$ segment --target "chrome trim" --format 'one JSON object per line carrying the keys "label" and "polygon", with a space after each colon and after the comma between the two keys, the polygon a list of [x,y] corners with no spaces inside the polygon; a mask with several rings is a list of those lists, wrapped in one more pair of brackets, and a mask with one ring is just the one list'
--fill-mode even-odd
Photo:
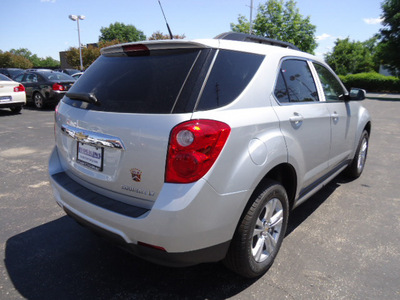
{"label": "chrome trim", "polygon": [[126,150],[126,149],[123,143],[119,138],[112,136],[100,133],[90,131],[73,127],[65,124],[61,125],[61,131],[65,134],[78,141],[84,143],[96,146],[100,146],[105,147],[121,150]]}

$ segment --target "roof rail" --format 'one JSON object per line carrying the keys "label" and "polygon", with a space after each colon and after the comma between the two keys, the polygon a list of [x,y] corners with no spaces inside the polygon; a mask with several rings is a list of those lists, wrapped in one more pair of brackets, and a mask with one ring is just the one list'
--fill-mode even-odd
{"label": "roof rail", "polygon": [[290,43],[277,40],[248,34],[235,32],[225,32],[215,37],[215,39],[220,39],[238,41],[250,42],[264,44],[278,46],[295,50],[301,51],[299,48]]}

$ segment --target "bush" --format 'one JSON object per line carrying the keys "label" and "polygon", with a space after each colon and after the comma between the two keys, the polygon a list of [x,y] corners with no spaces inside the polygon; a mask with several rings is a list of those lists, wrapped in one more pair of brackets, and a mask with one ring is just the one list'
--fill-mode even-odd
{"label": "bush", "polygon": [[378,73],[373,72],[369,73],[349,74],[344,76],[339,74],[339,76],[346,88],[349,89],[352,87],[360,88],[364,89],[368,92],[377,92],[396,93],[400,93],[400,79],[396,77],[392,76],[385,76]]}

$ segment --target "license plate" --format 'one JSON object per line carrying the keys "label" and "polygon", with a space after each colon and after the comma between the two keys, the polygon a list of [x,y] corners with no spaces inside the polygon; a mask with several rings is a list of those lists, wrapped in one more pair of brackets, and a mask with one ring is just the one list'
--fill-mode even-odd
{"label": "license plate", "polygon": [[11,96],[4,96],[0,97],[0,102],[10,102],[12,100]]}
{"label": "license plate", "polygon": [[79,142],[77,144],[77,162],[87,167],[100,171],[104,170],[103,169],[103,162],[104,148],[102,147],[97,147],[86,144]]}

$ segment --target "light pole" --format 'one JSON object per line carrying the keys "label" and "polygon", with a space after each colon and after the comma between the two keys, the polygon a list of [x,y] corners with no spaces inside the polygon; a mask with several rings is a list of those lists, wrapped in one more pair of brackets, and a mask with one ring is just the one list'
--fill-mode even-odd
{"label": "light pole", "polygon": [[82,72],[83,70],[82,53],[81,47],[80,34],[79,20],[84,20],[85,18],[85,16],[81,15],[69,15],[69,18],[74,21],[77,21],[78,35],[79,46],[80,62],[80,66]]}

